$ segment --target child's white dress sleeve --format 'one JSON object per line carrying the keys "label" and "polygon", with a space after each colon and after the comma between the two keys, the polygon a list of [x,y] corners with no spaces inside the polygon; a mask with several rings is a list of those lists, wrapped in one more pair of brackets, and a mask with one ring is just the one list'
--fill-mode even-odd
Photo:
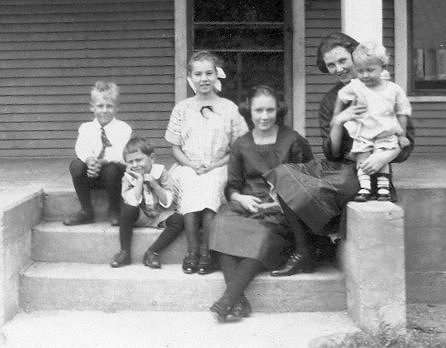
{"label": "child's white dress sleeve", "polygon": [[396,95],[395,106],[395,114],[398,116],[404,115],[410,117],[412,113],[412,110],[409,99],[404,91],[399,85],[395,84]]}

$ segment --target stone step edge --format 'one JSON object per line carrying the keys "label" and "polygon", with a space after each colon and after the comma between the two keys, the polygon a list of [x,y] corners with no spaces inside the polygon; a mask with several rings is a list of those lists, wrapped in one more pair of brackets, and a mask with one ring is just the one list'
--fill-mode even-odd
{"label": "stone step edge", "polygon": [[[145,280],[168,279],[176,279],[181,278],[188,279],[192,278],[206,280],[214,280],[223,281],[223,275],[220,270],[207,275],[189,274],[184,274],[180,264],[170,264],[162,265],[162,269],[152,269],[141,264],[133,264],[119,268],[113,268],[106,264],[75,263],[59,262],[33,262],[29,267],[21,272],[21,276],[33,278],[70,279],[76,278],[79,279],[98,279],[123,280],[130,279]],[[270,281],[275,282],[314,281],[343,281],[345,277],[341,271],[332,266],[324,265],[317,269],[315,273],[302,273],[287,277],[272,277],[266,272],[259,274],[254,280],[258,282],[266,282]]]}
{"label": "stone step edge", "polygon": [[[107,221],[96,221],[90,224],[84,224],[73,226],[68,226],[64,225],[61,221],[43,221],[32,228],[35,232],[54,233],[75,233],[84,234],[97,233],[107,233],[114,234],[119,231],[119,226],[113,226]],[[151,233],[156,234],[160,234],[163,229],[159,228],[149,227],[134,227],[134,233],[149,234]]]}

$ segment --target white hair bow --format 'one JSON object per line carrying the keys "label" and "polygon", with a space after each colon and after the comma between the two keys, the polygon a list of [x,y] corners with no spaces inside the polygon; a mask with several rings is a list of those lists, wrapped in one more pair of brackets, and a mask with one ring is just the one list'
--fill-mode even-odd
{"label": "white hair bow", "polygon": [[[216,67],[217,77],[217,81],[216,81],[214,86],[217,91],[220,92],[222,89],[222,85],[220,79],[225,79],[226,77],[226,75],[224,71],[221,67]],[[192,83],[192,79],[189,77],[187,77],[187,81],[190,87],[194,92],[195,93],[197,92],[193,82]]]}

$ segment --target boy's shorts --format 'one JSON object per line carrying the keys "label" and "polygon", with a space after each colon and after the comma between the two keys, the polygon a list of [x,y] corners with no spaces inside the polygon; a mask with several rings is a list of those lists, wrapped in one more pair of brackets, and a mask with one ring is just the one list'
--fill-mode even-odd
{"label": "boy's shorts", "polygon": [[356,153],[373,152],[374,150],[381,149],[389,150],[394,149],[399,147],[398,137],[399,136],[395,135],[388,136],[376,138],[372,140],[363,138],[359,138],[353,139],[353,144],[351,149],[351,153]]}
{"label": "boy's shorts", "polygon": [[162,212],[158,215],[151,217],[153,216],[148,216],[140,206],[139,209],[138,216],[134,224],[135,227],[143,227],[164,228],[165,226],[165,222],[169,216],[173,214],[175,212],[171,211],[164,211]]}

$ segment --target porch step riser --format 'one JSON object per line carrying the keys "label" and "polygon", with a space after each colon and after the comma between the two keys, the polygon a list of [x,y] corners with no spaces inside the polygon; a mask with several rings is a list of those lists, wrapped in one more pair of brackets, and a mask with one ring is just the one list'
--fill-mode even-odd
{"label": "porch step riser", "polygon": [[[45,193],[44,200],[43,215],[43,219],[47,221],[62,221],[67,216],[79,210],[80,208],[80,204],[75,192],[73,191],[64,191],[60,192],[55,192]],[[92,202],[96,221],[105,221],[108,217],[108,199],[105,190],[92,190]]]}
{"label": "porch step riser", "polygon": [[[51,262],[66,262],[103,263],[109,263],[112,257],[120,249],[118,227],[112,227],[107,224],[78,226],[76,227],[66,227],[59,223],[48,223],[50,224],[39,225],[33,230],[32,243],[32,257],[34,261]],[[141,263],[144,253],[147,249],[156,239],[161,232],[159,229],[139,228],[135,228],[132,241],[132,263]],[[187,249],[187,244],[185,234],[183,233],[161,253],[161,263],[166,264],[181,263]]]}
{"label": "porch step riser", "polygon": [[[209,307],[223,292],[225,287],[221,272],[205,276],[183,274],[179,265],[170,266],[169,270],[154,271],[140,266],[133,266],[113,270],[103,265],[98,266],[90,265],[60,264],[47,266],[32,267],[20,277],[20,307],[26,311],[45,310],[96,310],[107,311],[130,310],[177,311],[207,311]],[[344,276],[335,271],[290,277],[278,280],[266,274],[256,278],[246,293],[255,311],[261,312],[337,311],[346,310]],[[90,272],[92,276],[84,276]]]}

